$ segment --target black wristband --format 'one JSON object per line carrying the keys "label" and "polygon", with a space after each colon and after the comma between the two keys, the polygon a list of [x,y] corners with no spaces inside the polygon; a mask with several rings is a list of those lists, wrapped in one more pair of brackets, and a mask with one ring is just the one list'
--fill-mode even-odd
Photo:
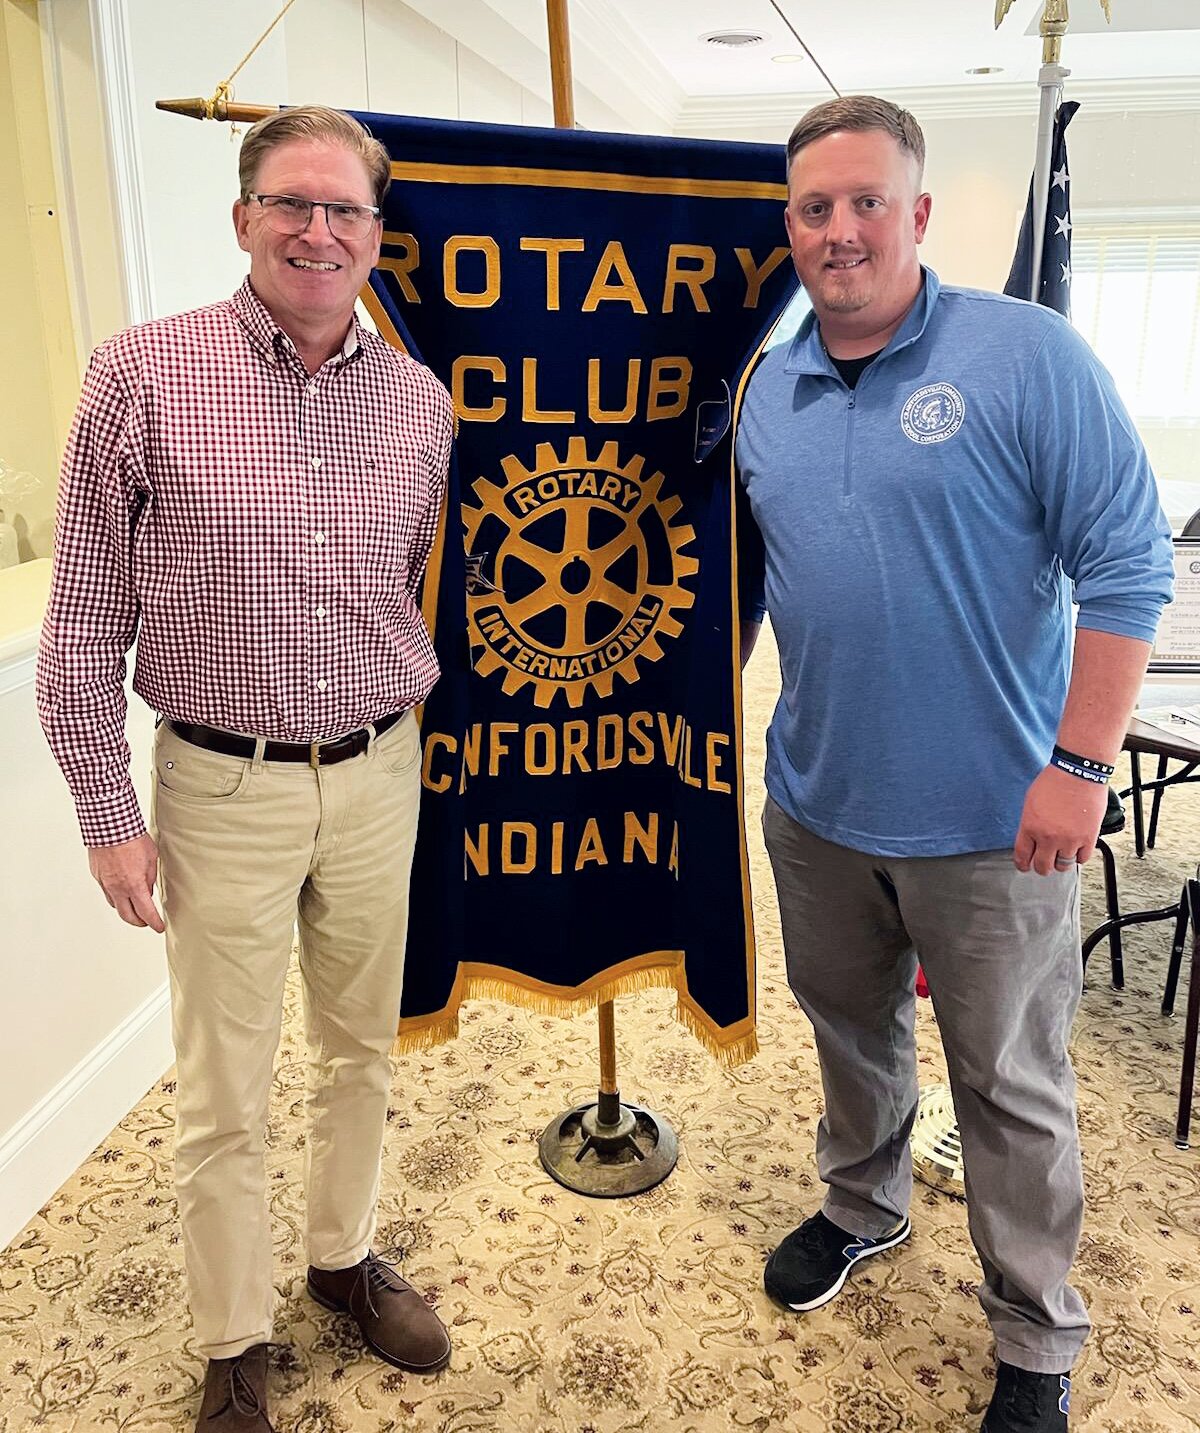
{"label": "black wristband", "polygon": [[1106,784],[1114,772],[1114,766],[1076,755],[1065,750],[1056,744],[1053,749],[1049,764],[1079,778],[1099,784]]}

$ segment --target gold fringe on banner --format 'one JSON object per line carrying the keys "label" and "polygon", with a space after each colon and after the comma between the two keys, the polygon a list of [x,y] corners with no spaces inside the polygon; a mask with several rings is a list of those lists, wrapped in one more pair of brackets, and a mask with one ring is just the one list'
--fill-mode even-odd
{"label": "gold fringe on banner", "polygon": [[461,967],[448,1006],[437,1014],[403,1021],[393,1046],[393,1055],[400,1056],[426,1050],[459,1036],[459,1013],[463,1000],[489,999],[527,1009],[535,1013],[558,1017],[573,1017],[619,997],[653,988],[674,989],[678,994],[675,1016],[722,1066],[731,1069],[753,1058],[759,1049],[752,1019],[744,1020],[724,1032],[712,1024],[687,992],[681,956],[672,964],[662,964],[660,955],[638,957],[580,987],[555,987],[491,966]]}
{"label": "gold fringe on banner", "polygon": [[676,1017],[723,1068],[731,1070],[755,1058],[759,1050],[756,1031],[752,1022],[744,1021],[726,1031],[723,1039],[717,1039],[714,1027],[693,1005],[685,1003],[682,994],[675,1011]]}

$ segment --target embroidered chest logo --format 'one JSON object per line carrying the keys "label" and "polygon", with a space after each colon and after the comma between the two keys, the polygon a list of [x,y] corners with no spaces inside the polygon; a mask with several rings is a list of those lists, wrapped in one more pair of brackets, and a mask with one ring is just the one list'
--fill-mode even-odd
{"label": "embroidered chest logo", "polygon": [[905,402],[900,417],[900,425],[905,435],[912,441],[922,445],[946,441],[958,432],[964,420],[965,404],[961,394],[950,384],[942,382],[926,386],[914,392]]}

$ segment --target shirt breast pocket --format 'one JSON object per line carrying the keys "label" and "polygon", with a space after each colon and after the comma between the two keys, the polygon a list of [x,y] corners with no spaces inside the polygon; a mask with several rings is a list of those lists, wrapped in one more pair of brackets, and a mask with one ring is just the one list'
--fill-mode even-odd
{"label": "shirt breast pocket", "polygon": [[407,579],[409,552],[429,496],[424,460],[415,446],[382,443],[361,446],[349,455],[349,485],[355,510],[354,521],[358,537],[360,566],[366,575],[378,575],[403,582]]}

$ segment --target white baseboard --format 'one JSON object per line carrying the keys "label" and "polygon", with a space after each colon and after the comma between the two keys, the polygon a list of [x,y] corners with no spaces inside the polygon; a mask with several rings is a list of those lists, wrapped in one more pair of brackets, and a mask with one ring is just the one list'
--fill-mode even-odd
{"label": "white baseboard", "polygon": [[0,1248],[4,1248],[173,1063],[168,984],[164,982],[50,1092],[0,1139]]}

